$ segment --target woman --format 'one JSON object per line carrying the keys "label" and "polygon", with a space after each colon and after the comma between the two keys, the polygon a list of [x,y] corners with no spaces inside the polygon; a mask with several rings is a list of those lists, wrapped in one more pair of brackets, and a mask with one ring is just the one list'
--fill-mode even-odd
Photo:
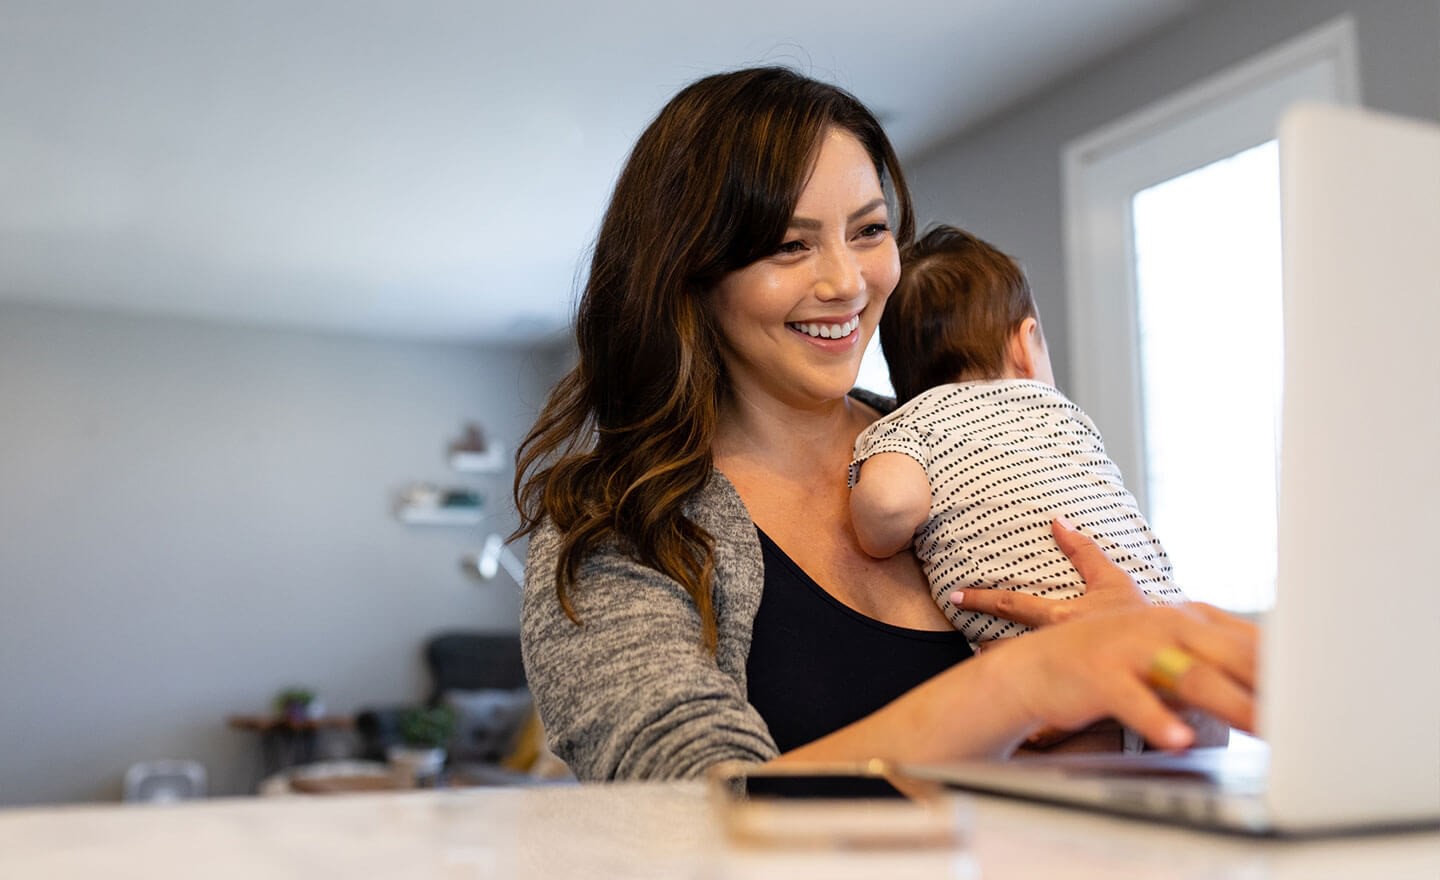
{"label": "woman", "polygon": [[885,757],[910,762],[1005,754],[1044,725],[1071,730],[1112,714],[1166,748],[1185,746],[1193,734],[1152,688],[1157,667],[1173,697],[1245,728],[1251,724],[1254,631],[1211,608],[1151,609],[1129,579],[1084,538],[1057,525],[1056,536],[1088,583],[1087,596],[1061,604],[993,590],[963,596],[962,607],[1051,626],[976,658],[934,604],[911,553],[876,561],[860,550],[848,520],[846,472],[854,439],[885,404],[850,395],[863,352],[898,276],[898,246],[913,237],[912,205],[896,158],[876,119],[849,94],[787,70],[766,68],[705,77],[677,94],[642,135],[621,175],[600,231],[577,321],[578,365],[558,385],[519,453],[515,499],[531,544],[521,626],[529,681],[555,750],[582,780],[691,777],[722,759],[812,761]]}

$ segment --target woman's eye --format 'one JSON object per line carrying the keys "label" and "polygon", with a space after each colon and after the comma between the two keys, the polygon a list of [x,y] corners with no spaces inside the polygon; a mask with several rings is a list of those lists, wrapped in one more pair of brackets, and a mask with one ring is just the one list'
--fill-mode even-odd
{"label": "woman's eye", "polygon": [[869,238],[877,237],[888,232],[889,228],[887,223],[876,223],[868,224],[861,228],[859,232],[860,237]]}
{"label": "woman's eye", "polygon": [[780,244],[776,249],[776,254],[794,254],[802,252],[805,248],[805,242],[798,240],[792,240]]}

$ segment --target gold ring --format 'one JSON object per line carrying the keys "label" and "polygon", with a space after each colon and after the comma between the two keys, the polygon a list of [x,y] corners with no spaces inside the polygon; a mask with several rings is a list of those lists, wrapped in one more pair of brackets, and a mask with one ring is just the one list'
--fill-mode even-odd
{"label": "gold ring", "polygon": [[1151,660],[1148,672],[1148,680],[1158,691],[1174,694],[1180,680],[1196,662],[1191,655],[1176,647],[1167,647],[1158,651]]}

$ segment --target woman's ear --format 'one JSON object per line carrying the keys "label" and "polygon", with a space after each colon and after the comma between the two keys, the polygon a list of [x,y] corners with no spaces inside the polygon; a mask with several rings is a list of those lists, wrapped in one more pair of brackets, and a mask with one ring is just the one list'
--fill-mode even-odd
{"label": "woman's ear", "polygon": [[1008,354],[1012,373],[1015,378],[1036,379],[1038,371],[1037,355],[1044,349],[1038,321],[1034,316],[1025,318],[1011,335],[1008,346]]}

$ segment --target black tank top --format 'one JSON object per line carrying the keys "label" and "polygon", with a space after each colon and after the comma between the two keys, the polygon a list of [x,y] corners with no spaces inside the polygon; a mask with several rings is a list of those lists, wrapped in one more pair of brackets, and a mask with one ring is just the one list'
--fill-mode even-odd
{"label": "black tank top", "polygon": [[757,527],[764,560],[764,584],[761,602],[756,615],[747,663],[748,699],[763,718],[782,753],[815,740],[869,714],[924,681],[973,654],[959,631],[930,631],[906,629],[874,620],[848,607],[827,593]]}

